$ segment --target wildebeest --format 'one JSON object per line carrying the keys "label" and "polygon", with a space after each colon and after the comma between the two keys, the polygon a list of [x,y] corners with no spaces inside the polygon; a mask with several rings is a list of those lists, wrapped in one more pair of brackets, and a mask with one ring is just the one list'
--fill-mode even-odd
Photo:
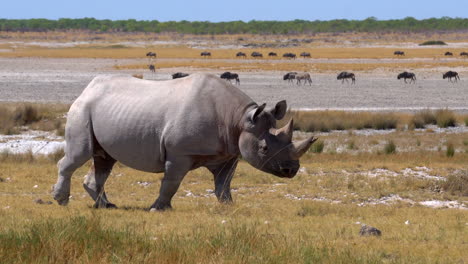
{"label": "wildebeest", "polygon": [[300,168],[299,159],[316,140],[312,135],[299,142],[292,142],[293,128],[293,120],[282,128],[276,129],[276,122],[285,116],[287,109],[286,101],[280,101],[272,108],[265,108],[266,104],[258,105],[242,91],[211,74],[194,74],[186,78],[160,82],[151,82],[127,76],[99,76],[93,79],[71,106],[67,116],[65,132],[65,155],[58,163],[58,181],[53,187],[52,197],[61,205],[67,205],[69,201],[72,174],[89,160],[93,160],[83,186],[95,202],[94,208],[110,208],[117,207],[107,199],[104,185],[116,161],[138,170],[156,173],[164,172],[158,197],[151,207],[155,210],[163,210],[171,208],[171,201],[188,171],[204,166],[214,175],[215,194],[219,202],[232,203],[230,185],[239,157],[258,169],[276,176],[290,178],[294,177]]}
{"label": "wildebeest", "polygon": [[311,57],[311,54],[308,52],[302,52],[300,55],[301,57],[306,58],[306,57],[309,58]]}
{"label": "wildebeest", "polygon": [[445,54],[443,55],[448,56],[453,56],[453,53],[451,52],[447,52],[449,51],[445,52]]}
{"label": "wildebeest", "polygon": [[246,55],[244,52],[238,52],[236,55],[236,57],[244,57],[245,59]]}
{"label": "wildebeest", "polygon": [[150,57],[156,58],[157,54],[153,52],[150,52],[146,53],[146,56],[152,58]]}
{"label": "wildebeest", "polygon": [[290,72],[286,73],[283,77],[283,80],[287,80],[288,82],[292,83],[295,78],[297,74],[297,72]]}
{"label": "wildebeest", "polygon": [[295,75],[295,79],[297,80],[297,85],[300,85],[302,80],[303,82],[304,80],[304,84],[306,84],[308,82],[310,86],[312,83],[312,81],[309,73],[299,73]]}
{"label": "wildebeest", "polygon": [[252,57],[257,58],[262,58],[263,57],[262,53],[258,52],[252,52],[251,55]]}
{"label": "wildebeest", "polygon": [[296,54],[292,53],[284,53],[283,56],[285,58],[295,59],[296,58]]}
{"label": "wildebeest", "polygon": [[405,54],[405,52],[401,51],[396,51],[395,50],[394,55],[400,56],[404,56]]}
{"label": "wildebeest", "polygon": [[268,55],[270,57],[277,57],[277,53],[273,52],[269,52]]}
{"label": "wildebeest", "polygon": [[410,79],[410,82],[408,83],[415,83],[416,81],[416,77],[414,73],[408,72],[405,71],[405,72],[399,74],[397,77],[398,80],[402,78],[403,78],[405,83],[407,83],[406,80],[406,79]]}
{"label": "wildebeest", "polygon": [[345,72],[341,72],[339,75],[338,73],[337,80],[342,80],[342,83],[344,83],[345,79],[347,83],[349,78],[350,79],[352,80],[352,84],[355,84],[355,74],[353,73]]}
{"label": "wildebeest", "polygon": [[237,73],[225,72],[219,76],[221,77],[219,78],[227,80],[230,82],[232,81],[230,80],[235,80],[236,82],[236,84],[240,85],[240,81],[239,77]]}
{"label": "wildebeest", "polygon": [[462,52],[461,51],[460,56],[467,56],[468,58],[468,52]]}
{"label": "wildebeest", "polygon": [[458,78],[459,81],[460,79],[460,78],[457,72],[451,71],[449,71],[444,74],[443,75],[443,79],[449,78],[448,79],[448,81],[452,82],[452,78],[454,78],[456,83]]}
{"label": "wildebeest", "polygon": [[180,72],[178,72],[173,74],[172,75],[172,79],[176,79],[181,78],[188,76],[189,76],[189,74]]}
{"label": "wildebeest", "polygon": [[203,57],[211,57],[211,52],[203,51],[203,53],[202,51],[200,55]]}
{"label": "wildebeest", "polygon": [[152,63],[151,65],[148,65],[149,70],[154,73],[155,71],[155,67]]}

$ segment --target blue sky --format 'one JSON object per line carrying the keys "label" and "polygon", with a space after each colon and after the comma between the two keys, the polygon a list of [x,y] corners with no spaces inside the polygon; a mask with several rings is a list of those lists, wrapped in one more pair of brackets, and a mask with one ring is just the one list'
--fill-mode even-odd
{"label": "blue sky", "polygon": [[229,1],[215,0],[196,0],[192,1],[174,0],[75,0],[3,0],[0,10],[0,18],[20,19],[37,18],[45,18],[49,19],[93,17],[97,19],[109,19],[113,20],[126,19],[148,20],[171,21],[169,20],[208,21],[215,22],[241,20],[245,21],[256,20],[292,20],[296,19],[313,20],[352,19],[360,20],[373,16],[380,20],[404,18],[410,16],[420,19],[443,16],[468,18],[468,0],[346,0],[280,0],[233,0]]}

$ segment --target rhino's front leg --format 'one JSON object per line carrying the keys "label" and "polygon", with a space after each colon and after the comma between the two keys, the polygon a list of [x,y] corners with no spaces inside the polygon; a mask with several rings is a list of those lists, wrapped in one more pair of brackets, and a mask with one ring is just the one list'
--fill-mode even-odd
{"label": "rhino's front leg", "polygon": [[164,176],[161,183],[160,192],[159,196],[149,209],[164,210],[172,208],[171,204],[171,200],[174,195],[177,191],[179,187],[181,182],[186,174],[190,169],[192,165],[192,160],[187,157],[179,158],[175,158],[166,161],[165,166],[165,171]]}
{"label": "rhino's front leg", "polygon": [[230,188],[230,184],[234,174],[238,161],[237,157],[226,162],[216,166],[211,166],[207,168],[212,172],[214,176],[215,186],[215,193],[219,201],[223,203],[232,203],[232,198]]}

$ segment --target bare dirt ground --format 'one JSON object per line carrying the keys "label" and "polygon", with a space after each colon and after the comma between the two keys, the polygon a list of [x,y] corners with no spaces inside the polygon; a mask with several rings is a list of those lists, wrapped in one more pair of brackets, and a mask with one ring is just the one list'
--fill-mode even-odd
{"label": "bare dirt ground", "polygon": [[[401,80],[396,79],[397,74],[406,69],[396,69],[392,71],[377,69],[371,72],[356,72],[357,78],[356,86],[336,80],[336,73],[318,73],[311,72],[313,84],[300,86],[283,81],[282,76],[285,72],[262,71],[252,72],[239,72],[241,81],[240,89],[244,91],[256,101],[271,104],[283,99],[287,100],[290,106],[295,109],[320,109],[409,111],[427,108],[447,108],[463,112],[468,112],[468,84],[463,74],[463,69],[457,69],[461,74],[461,80],[457,83],[451,83],[442,79],[442,73],[449,69],[435,68],[437,69],[415,70],[418,79],[416,84],[406,84]],[[129,59],[67,59],[33,58],[0,58],[0,101],[22,101],[71,103],[94,77],[100,74],[123,74],[144,73],[144,79],[161,80],[170,79],[172,73],[179,71],[191,73],[203,71],[220,74],[225,70],[203,70],[182,68],[158,69],[156,73],[151,73],[146,70],[116,70],[113,66],[118,65],[146,62],[145,60]],[[368,59],[361,63],[369,63]]]}

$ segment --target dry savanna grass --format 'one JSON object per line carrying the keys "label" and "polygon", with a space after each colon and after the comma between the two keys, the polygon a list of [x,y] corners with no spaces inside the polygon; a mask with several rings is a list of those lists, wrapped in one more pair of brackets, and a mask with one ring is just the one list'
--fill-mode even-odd
{"label": "dry savanna grass", "polygon": [[[72,179],[71,201],[68,207],[51,204],[50,187],[55,183],[57,172],[56,161],[64,155],[63,151],[46,156],[34,156],[31,152],[19,155],[0,153],[0,257],[6,263],[247,263],[463,263],[468,257],[465,248],[467,210],[426,208],[418,202],[438,200],[468,204],[468,139],[466,133],[436,133],[427,129],[415,130],[398,130],[385,134],[359,134],[354,129],[345,132],[315,133],[323,144],[320,153],[308,152],[301,160],[301,171],[294,179],[282,179],[260,172],[241,160],[232,184],[235,203],[231,205],[220,205],[213,194],[213,177],[207,169],[199,169],[189,172],[173,200],[174,210],[154,213],[146,211],[158,195],[162,174],[154,174],[137,171],[117,163],[106,185],[107,196],[120,207],[114,210],[98,210],[91,208],[93,202],[82,187],[83,177],[89,169],[89,163],[78,169]],[[373,114],[365,113],[352,114],[332,111],[310,114],[316,118],[322,116],[352,119],[364,119]],[[361,224],[371,225],[383,231],[380,237],[364,237],[359,235]],[[408,121],[414,115],[397,113],[391,117]],[[394,143],[395,152],[387,155],[384,150],[389,141]],[[403,174],[407,169],[419,175],[427,173],[428,178]],[[387,204],[378,204],[393,197],[401,199]],[[454,149],[454,156],[445,155],[449,145]],[[417,115],[429,116],[435,113],[428,111]],[[436,180],[430,177],[441,177],[446,180]],[[304,137],[300,131],[295,137]],[[302,118],[310,118],[306,112]]]}
{"label": "dry savanna grass", "polygon": [[[144,58],[146,53],[150,51],[156,52],[158,58],[182,59],[191,59],[200,58],[200,54],[203,49],[191,48],[184,45],[177,44],[140,47],[133,47],[122,44],[97,43],[93,44],[78,45],[73,47],[59,48],[57,47],[51,48],[40,46],[20,46],[9,52],[1,52],[0,57],[27,57],[72,58],[111,58],[115,59],[134,58]],[[214,48],[210,51],[212,55],[210,59],[236,59],[235,54],[239,51],[246,52],[248,59],[254,50],[263,54],[263,59],[272,60],[292,60],[281,58],[283,54],[289,52],[296,53],[298,58],[295,60],[308,61],[298,56],[303,52],[307,52],[311,53],[311,58],[326,59],[375,59],[394,58],[402,61],[413,58],[429,58],[434,59],[436,63],[440,58],[446,58],[444,55],[448,48],[434,48],[404,49],[406,56],[396,57],[393,54],[396,48],[377,48],[373,47],[365,48],[329,47],[292,47],[288,48],[253,48],[231,49],[218,49]],[[454,54],[458,54],[465,49],[450,49]],[[279,57],[268,57],[268,52],[276,52]],[[13,47],[4,44],[3,47],[5,49]]]}
{"label": "dry savanna grass", "polygon": [[29,103],[0,103],[0,134],[17,134],[22,130],[26,130],[30,129],[46,131],[55,131],[59,134],[63,134],[64,130],[65,114],[68,111],[69,105],[63,104],[51,104]]}
{"label": "dry savanna grass", "polygon": [[[428,166],[437,174],[447,178],[454,177],[449,183],[463,183],[466,192],[468,177],[466,163],[468,153],[450,158],[434,153],[430,154],[398,153],[391,155],[359,154],[309,154],[301,160],[306,173],[301,173],[293,179],[282,179],[260,172],[241,160],[233,182],[235,204],[220,206],[209,189],[213,189],[212,175],[205,169],[194,170],[187,175],[173,201],[174,210],[158,213],[151,213],[145,210],[156,198],[162,175],[138,172],[117,163],[106,186],[109,199],[121,207],[114,210],[98,210],[90,208],[92,201],[80,185],[90,165],[79,168],[72,179],[72,197],[69,207],[61,207],[55,204],[37,204],[33,200],[52,201],[49,191],[56,178],[56,165],[48,159],[23,160],[3,159],[0,165],[0,220],[0,255],[5,263],[116,263],[202,263],[226,262],[243,263],[444,263],[464,262],[468,256],[464,248],[467,210],[445,209],[433,209],[401,202],[385,205],[371,205],[361,206],[357,204],[392,194],[418,201],[436,199],[467,200],[458,189],[441,191],[438,181],[408,177],[369,177],[358,172],[378,168],[396,171],[409,167]],[[375,226],[382,231],[382,237],[363,237],[358,234],[360,223]],[[307,199],[295,200],[290,197],[303,197]]]}
{"label": "dry savanna grass", "polygon": [[[413,63],[368,63],[364,64],[360,63],[319,63],[297,62],[284,62],[250,61],[247,63],[240,61],[230,61],[193,59],[191,60],[160,60],[155,63],[156,69],[171,68],[208,69],[237,70],[240,71],[278,71],[287,72],[292,70],[297,71],[310,72],[310,71],[322,73],[325,72],[338,72],[344,69],[351,71],[372,71],[377,69],[384,70],[407,69],[427,69],[443,67],[468,67],[468,61],[464,62],[449,62]],[[115,65],[114,69],[148,69],[147,63],[139,63],[137,64],[129,64]]]}

